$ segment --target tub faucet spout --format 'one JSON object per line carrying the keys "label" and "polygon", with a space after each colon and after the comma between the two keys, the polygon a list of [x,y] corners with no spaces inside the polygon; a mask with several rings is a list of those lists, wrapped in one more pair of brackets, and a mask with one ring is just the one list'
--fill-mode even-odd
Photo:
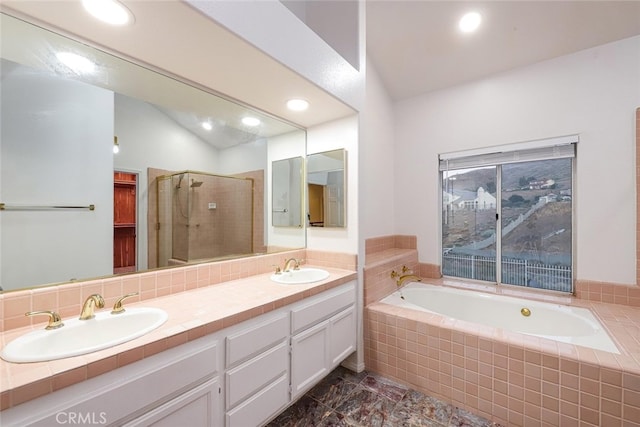
{"label": "tub faucet spout", "polygon": [[404,285],[406,281],[416,281],[421,282],[422,280],[421,278],[413,274],[405,274],[407,275],[402,275],[397,279],[396,283],[398,287],[400,287]]}
{"label": "tub faucet spout", "polygon": [[390,275],[391,279],[396,279],[396,283],[398,287],[403,286],[405,282],[410,281],[421,281],[422,279],[416,275],[413,274],[413,271],[404,265],[403,265],[400,273],[394,270],[393,269]]}

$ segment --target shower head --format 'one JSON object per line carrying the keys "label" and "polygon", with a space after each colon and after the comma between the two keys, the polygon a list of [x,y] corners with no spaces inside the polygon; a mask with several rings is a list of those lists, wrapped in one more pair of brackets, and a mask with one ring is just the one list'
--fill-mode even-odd
{"label": "shower head", "polygon": [[181,173],[179,176],[179,179],[178,183],[175,188],[177,189],[181,188],[181,183],[184,178],[185,173]]}
{"label": "shower head", "polygon": [[190,186],[192,188],[200,187],[203,183],[202,181],[197,181],[194,179],[192,179],[192,182]]}

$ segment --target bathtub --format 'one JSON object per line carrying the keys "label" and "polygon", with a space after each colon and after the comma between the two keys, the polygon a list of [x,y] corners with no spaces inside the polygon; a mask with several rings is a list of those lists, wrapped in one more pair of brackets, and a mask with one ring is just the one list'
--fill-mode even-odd
{"label": "bathtub", "polygon": [[381,300],[380,302],[397,306],[439,314],[447,317],[539,337],[619,354],[619,350],[599,321],[589,309],[522,299],[499,295],[488,294],[447,287],[411,282],[398,291]]}

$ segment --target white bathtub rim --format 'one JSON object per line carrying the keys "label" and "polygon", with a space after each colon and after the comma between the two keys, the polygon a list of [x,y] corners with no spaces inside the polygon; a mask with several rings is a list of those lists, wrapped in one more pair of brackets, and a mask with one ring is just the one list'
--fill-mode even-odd
{"label": "white bathtub rim", "polygon": [[[595,351],[603,351],[615,354],[621,354],[621,347],[608,332],[604,324],[593,311],[585,307],[573,306],[552,302],[532,300],[526,300],[520,297],[490,293],[479,291],[422,282],[410,282],[397,291],[380,300],[379,303],[425,313],[432,319],[434,324],[454,329],[461,329],[468,332],[472,331],[491,339],[495,337],[516,341],[524,336],[540,338],[545,348],[556,345],[559,347],[574,346],[586,347]],[[563,311],[570,311],[575,309],[588,311],[593,318],[599,337],[595,342],[588,340],[566,336],[556,336],[515,331],[507,328],[470,321],[434,311],[411,303],[400,298],[401,291],[425,287],[437,288],[443,292],[470,293],[477,297],[494,299],[499,301],[505,299],[510,303],[516,301],[534,309],[540,305],[552,306]],[[576,353],[577,349],[569,352]],[[547,341],[546,346],[543,341]]]}

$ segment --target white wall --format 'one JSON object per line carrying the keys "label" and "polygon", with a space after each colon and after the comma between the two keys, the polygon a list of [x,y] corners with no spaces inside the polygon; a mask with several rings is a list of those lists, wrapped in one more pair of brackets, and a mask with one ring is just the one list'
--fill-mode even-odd
{"label": "white wall", "polygon": [[[0,200],[8,205],[96,205],[95,211],[83,210],[5,211],[0,214],[0,284],[5,290],[88,277],[110,275],[113,271],[113,182],[113,92],[70,80],[52,79],[32,72],[25,74],[3,74],[1,96],[1,135]],[[33,307],[44,309],[53,307]]]}
{"label": "white wall", "polygon": [[418,234],[420,262],[440,264],[438,184],[437,157],[440,153],[571,134],[579,134],[577,165],[575,226],[577,246],[576,278],[634,285],[636,281],[635,121],[635,110],[640,104],[640,37],[634,37],[494,76],[484,80],[420,96],[398,103],[395,108],[396,131],[395,204],[404,208],[395,210],[396,233]]}
{"label": "white wall", "polygon": [[307,129],[307,154],[311,154],[326,151],[343,148],[347,150],[347,226],[343,228],[317,228],[311,227],[307,228],[307,247],[311,249],[356,254],[358,250],[358,190],[359,186],[358,171],[358,140],[359,136],[358,127],[358,115],[349,117]]}
{"label": "white wall", "polygon": [[359,67],[360,56],[359,51],[359,5],[357,1],[332,1],[328,0],[320,1],[280,0],[284,5],[324,40],[357,70]]}
{"label": "white wall", "polygon": [[[241,144],[218,151],[219,158],[216,172],[221,174],[230,175],[250,171],[267,169],[267,160],[268,140],[261,137],[261,139],[248,143]],[[298,140],[298,144],[304,147],[303,140]]]}
{"label": "white wall", "polygon": [[366,100],[365,107],[360,116],[359,175],[359,206],[360,210],[359,229],[362,248],[361,254],[364,254],[364,240],[368,238],[394,234],[394,213],[396,209],[403,209],[402,203],[398,205],[394,204],[395,180],[394,170],[396,166],[394,160],[396,150],[394,136],[395,130],[393,104],[381,81],[377,72],[372,64],[368,62],[367,67]]}

